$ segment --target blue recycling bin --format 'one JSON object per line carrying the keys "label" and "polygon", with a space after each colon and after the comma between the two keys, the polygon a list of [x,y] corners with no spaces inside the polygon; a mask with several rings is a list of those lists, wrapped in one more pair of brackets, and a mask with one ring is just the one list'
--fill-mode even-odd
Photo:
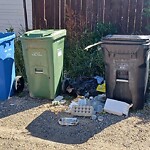
{"label": "blue recycling bin", "polygon": [[14,54],[14,42],[15,34],[13,33],[0,33],[0,101],[6,100],[11,96],[12,96],[14,91],[13,87],[13,83],[15,78],[15,71]]}

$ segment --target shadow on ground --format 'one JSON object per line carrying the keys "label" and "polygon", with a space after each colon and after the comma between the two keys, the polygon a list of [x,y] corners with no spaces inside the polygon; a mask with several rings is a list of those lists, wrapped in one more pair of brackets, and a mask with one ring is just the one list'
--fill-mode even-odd
{"label": "shadow on ground", "polygon": [[120,117],[112,115],[106,114],[103,121],[102,122],[96,121],[94,119],[94,121],[89,118],[82,117],[78,117],[79,121],[79,124],[75,126],[62,126],[58,124],[58,120],[65,114],[61,113],[56,114],[50,111],[45,111],[38,117],[29,124],[26,128],[30,133],[33,136],[46,140],[62,143],[67,144],[81,144],[85,142],[95,135],[96,134],[100,132],[105,128],[120,121],[124,119],[124,117]]}
{"label": "shadow on ground", "polygon": [[[61,143],[68,144],[80,144],[84,143],[94,136],[95,134],[99,133],[106,128],[121,121],[126,119],[125,117],[108,114],[107,113],[101,114],[103,117],[103,121],[93,120],[89,118],[83,117],[78,117],[80,123],[76,126],[62,126],[58,124],[58,120],[62,117],[71,117],[66,113],[61,112],[57,114],[56,114],[50,111],[45,111],[28,125],[26,128],[30,133],[31,135],[42,139]],[[136,123],[138,124],[142,124],[146,123],[150,121],[150,111],[149,113],[150,105],[149,100],[148,100],[148,104],[147,102],[143,110],[136,111],[132,111],[129,113],[130,117],[134,117],[139,118],[139,122]],[[148,98],[149,99],[150,98],[150,94]]]}
{"label": "shadow on ground", "polygon": [[46,99],[32,98],[29,96],[29,94],[28,90],[24,90],[20,95],[14,96],[9,99],[10,100],[0,101],[0,119],[20,112],[34,108],[47,103],[50,103],[51,101]]}
{"label": "shadow on ground", "polygon": [[[47,111],[43,110],[45,111],[41,114],[29,124],[26,128],[30,133],[32,136],[40,138],[45,140],[57,142],[67,144],[80,144],[84,143],[94,136],[95,134],[99,133],[104,130],[104,129],[125,119],[127,118],[109,114],[102,114],[103,118],[103,121],[99,122],[98,120],[91,120],[90,118],[78,117],[80,123],[76,126],[62,126],[58,124],[58,120],[62,117],[70,117],[67,113],[61,112],[56,114],[48,109]],[[21,97],[17,97],[15,96],[9,100],[4,102],[1,102],[0,107],[0,118],[3,118],[26,110],[31,109],[50,102],[50,100],[46,100],[36,99],[30,98],[28,93],[29,92],[25,91],[23,96]],[[150,121],[150,112],[149,114],[150,105],[148,105],[142,110],[130,113],[131,118],[132,117],[136,117],[140,118],[139,122],[136,124],[142,124],[146,123]],[[149,96],[148,100],[149,98],[150,100],[150,94]]]}

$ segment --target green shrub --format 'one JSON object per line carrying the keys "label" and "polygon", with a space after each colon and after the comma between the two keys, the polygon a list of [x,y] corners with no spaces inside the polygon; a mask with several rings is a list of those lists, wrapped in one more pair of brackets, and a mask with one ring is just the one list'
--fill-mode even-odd
{"label": "green shrub", "polygon": [[20,75],[24,77],[25,81],[26,79],[25,67],[24,63],[22,49],[21,42],[20,39],[19,41],[17,37],[15,40],[15,64],[16,68],[15,66],[16,71],[16,75]]}
{"label": "green shrub", "polygon": [[[17,35],[15,39],[15,46],[14,44],[15,50],[15,57],[14,55],[15,59],[15,68],[16,76],[17,76],[19,75],[24,77],[24,78],[26,82],[26,78],[25,67],[23,57],[21,42],[18,37],[20,36]],[[14,28],[11,26],[5,30],[8,32],[14,32]],[[24,31],[22,26],[21,26],[22,28],[20,30],[19,35],[23,34],[25,31]]]}
{"label": "green shrub", "polygon": [[102,37],[107,35],[116,33],[117,30],[116,29],[112,24],[98,23],[96,26],[94,31],[91,31],[85,30],[78,35],[72,36],[67,37],[64,57],[65,57],[64,62],[64,68],[68,75],[72,77],[83,76],[90,76],[99,75],[104,76],[104,67],[103,54],[100,47],[95,47],[89,50],[90,51],[84,51],[85,47],[96,42],[100,41]]}
{"label": "green shrub", "polygon": [[[144,5],[145,7],[143,10],[143,15],[148,18],[150,18],[150,2],[148,1],[146,1]],[[150,25],[148,24],[145,28],[146,30],[150,32]]]}

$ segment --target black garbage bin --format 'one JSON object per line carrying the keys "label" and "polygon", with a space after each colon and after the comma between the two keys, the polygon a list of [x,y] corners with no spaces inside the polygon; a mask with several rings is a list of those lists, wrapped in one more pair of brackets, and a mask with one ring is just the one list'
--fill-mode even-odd
{"label": "black garbage bin", "polygon": [[142,109],[144,105],[145,100],[145,96],[148,78],[149,67],[150,47],[150,36],[138,35],[111,35],[104,37],[102,40],[102,45],[101,45],[104,52],[105,71],[106,87],[106,95],[107,97],[126,102],[130,104],[132,103],[133,105],[133,109]]}

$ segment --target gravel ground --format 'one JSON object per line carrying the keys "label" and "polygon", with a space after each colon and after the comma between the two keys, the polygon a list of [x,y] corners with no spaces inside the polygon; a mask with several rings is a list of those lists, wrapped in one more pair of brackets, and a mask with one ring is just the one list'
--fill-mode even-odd
{"label": "gravel ground", "polygon": [[24,91],[21,96],[15,96],[4,102],[0,102],[0,150],[51,150],[55,149],[58,150],[72,150],[77,149],[82,150],[86,149],[95,150],[144,150],[150,150],[150,102],[148,101],[145,105],[144,109],[139,111],[131,111],[128,118],[118,116],[105,113],[99,115],[103,116],[103,121],[93,120],[89,118],[82,117],[78,117],[80,123],[76,126],[60,126],[57,121],[62,117],[69,117],[71,116],[64,111],[69,107],[65,106],[52,106],[51,101],[44,99],[37,99],[29,97],[28,91]]}

